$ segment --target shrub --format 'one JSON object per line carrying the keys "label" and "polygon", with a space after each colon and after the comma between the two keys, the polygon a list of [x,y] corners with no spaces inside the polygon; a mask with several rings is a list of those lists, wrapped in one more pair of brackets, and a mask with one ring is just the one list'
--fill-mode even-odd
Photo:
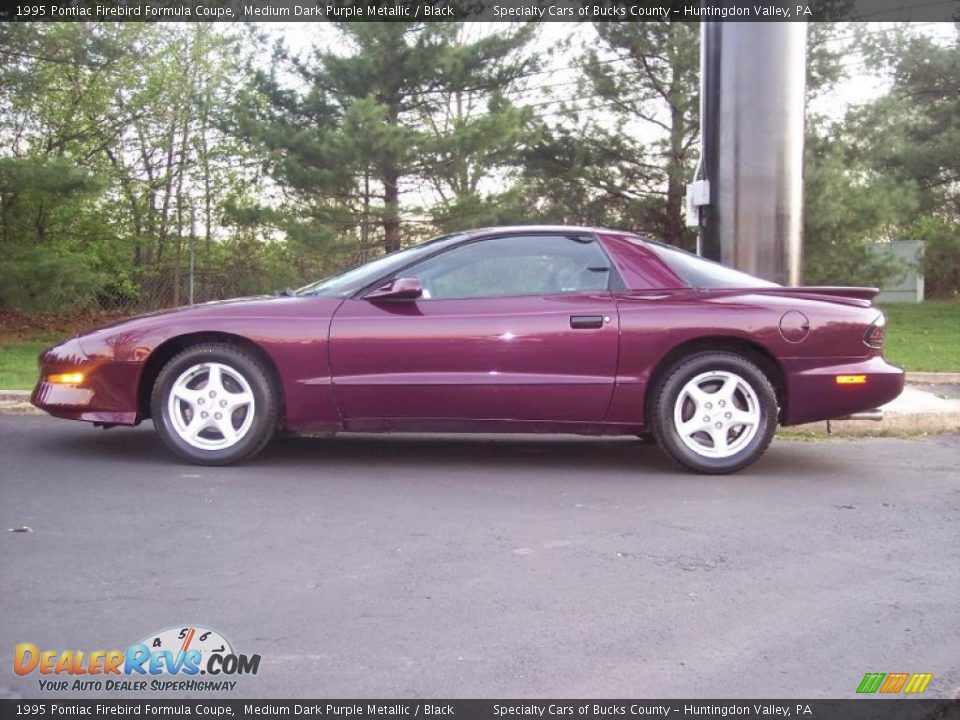
{"label": "shrub", "polygon": [[924,251],[921,266],[924,274],[925,296],[932,298],[950,298],[960,296],[960,223],[935,217],[926,217],[917,222],[909,231],[908,238],[924,241]]}

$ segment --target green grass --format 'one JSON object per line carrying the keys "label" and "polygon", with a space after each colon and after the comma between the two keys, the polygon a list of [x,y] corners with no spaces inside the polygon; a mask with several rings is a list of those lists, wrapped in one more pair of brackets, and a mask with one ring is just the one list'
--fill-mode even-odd
{"label": "green grass", "polygon": [[37,355],[51,343],[43,339],[34,341],[0,343],[0,390],[31,390],[37,382],[38,376]]}
{"label": "green grass", "polygon": [[[883,307],[888,323],[884,354],[889,361],[908,370],[919,371],[960,372],[960,301],[927,301],[921,304],[896,304]],[[0,342],[0,390],[31,390],[37,379],[37,354],[52,341],[48,337],[26,341],[12,341]]]}
{"label": "green grass", "polygon": [[881,307],[887,318],[887,331],[883,354],[892,363],[911,371],[960,372],[960,301],[926,301],[920,304],[892,304]]}

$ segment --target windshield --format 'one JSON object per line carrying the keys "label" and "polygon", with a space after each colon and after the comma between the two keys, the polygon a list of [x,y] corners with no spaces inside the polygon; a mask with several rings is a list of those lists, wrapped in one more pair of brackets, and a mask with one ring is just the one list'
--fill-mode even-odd
{"label": "windshield", "polygon": [[297,296],[347,297],[369,285],[382,277],[386,277],[406,266],[434,252],[442,245],[451,244],[463,238],[463,233],[438,237],[418,245],[391,253],[343,272],[312,283],[297,290]]}
{"label": "windshield", "polygon": [[681,278],[695,288],[713,289],[765,287],[778,287],[777,283],[766,281],[672,246],[649,240],[645,240],[649,247]]}

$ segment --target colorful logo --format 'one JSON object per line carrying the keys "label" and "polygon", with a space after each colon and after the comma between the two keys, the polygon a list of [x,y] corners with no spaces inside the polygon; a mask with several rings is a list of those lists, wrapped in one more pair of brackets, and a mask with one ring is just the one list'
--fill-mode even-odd
{"label": "colorful logo", "polygon": [[934,676],[929,673],[866,673],[855,692],[862,694],[885,693],[889,694],[896,693],[909,693],[916,694],[923,693]]}
{"label": "colorful logo", "polygon": [[[39,680],[40,690],[146,690],[150,678],[150,690],[165,689],[212,690],[233,689],[236,682],[221,680],[223,676],[257,675],[261,658],[259,654],[237,654],[228,640],[217,631],[202,626],[173,627],[153,634],[123,650],[42,650],[34,643],[20,643],[15,646],[13,672],[22,676],[37,673],[44,678]],[[191,682],[170,683],[162,681],[163,676],[183,676]],[[193,680],[198,676],[216,676],[217,680]],[[69,683],[64,676],[88,676]]]}

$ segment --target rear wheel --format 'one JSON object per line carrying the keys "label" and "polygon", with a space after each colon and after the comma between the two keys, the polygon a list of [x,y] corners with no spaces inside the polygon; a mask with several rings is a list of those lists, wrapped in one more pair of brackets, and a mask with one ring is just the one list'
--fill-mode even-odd
{"label": "rear wheel", "polygon": [[257,358],[239,348],[227,344],[211,343],[188,348],[170,360],[162,369],[154,386],[151,401],[151,411],[156,429],[166,445],[178,455],[193,463],[207,465],[226,465],[250,458],[264,448],[277,430],[279,413],[278,395],[268,372]]}
{"label": "rear wheel", "polygon": [[730,473],[746,467],[760,457],[769,445],[776,429],[778,412],[775,392],[768,378],[758,366],[742,356],[724,352],[706,352],[694,356],[676,365],[657,389],[653,406],[654,434],[659,445],[673,460],[696,472],[712,474]]}

